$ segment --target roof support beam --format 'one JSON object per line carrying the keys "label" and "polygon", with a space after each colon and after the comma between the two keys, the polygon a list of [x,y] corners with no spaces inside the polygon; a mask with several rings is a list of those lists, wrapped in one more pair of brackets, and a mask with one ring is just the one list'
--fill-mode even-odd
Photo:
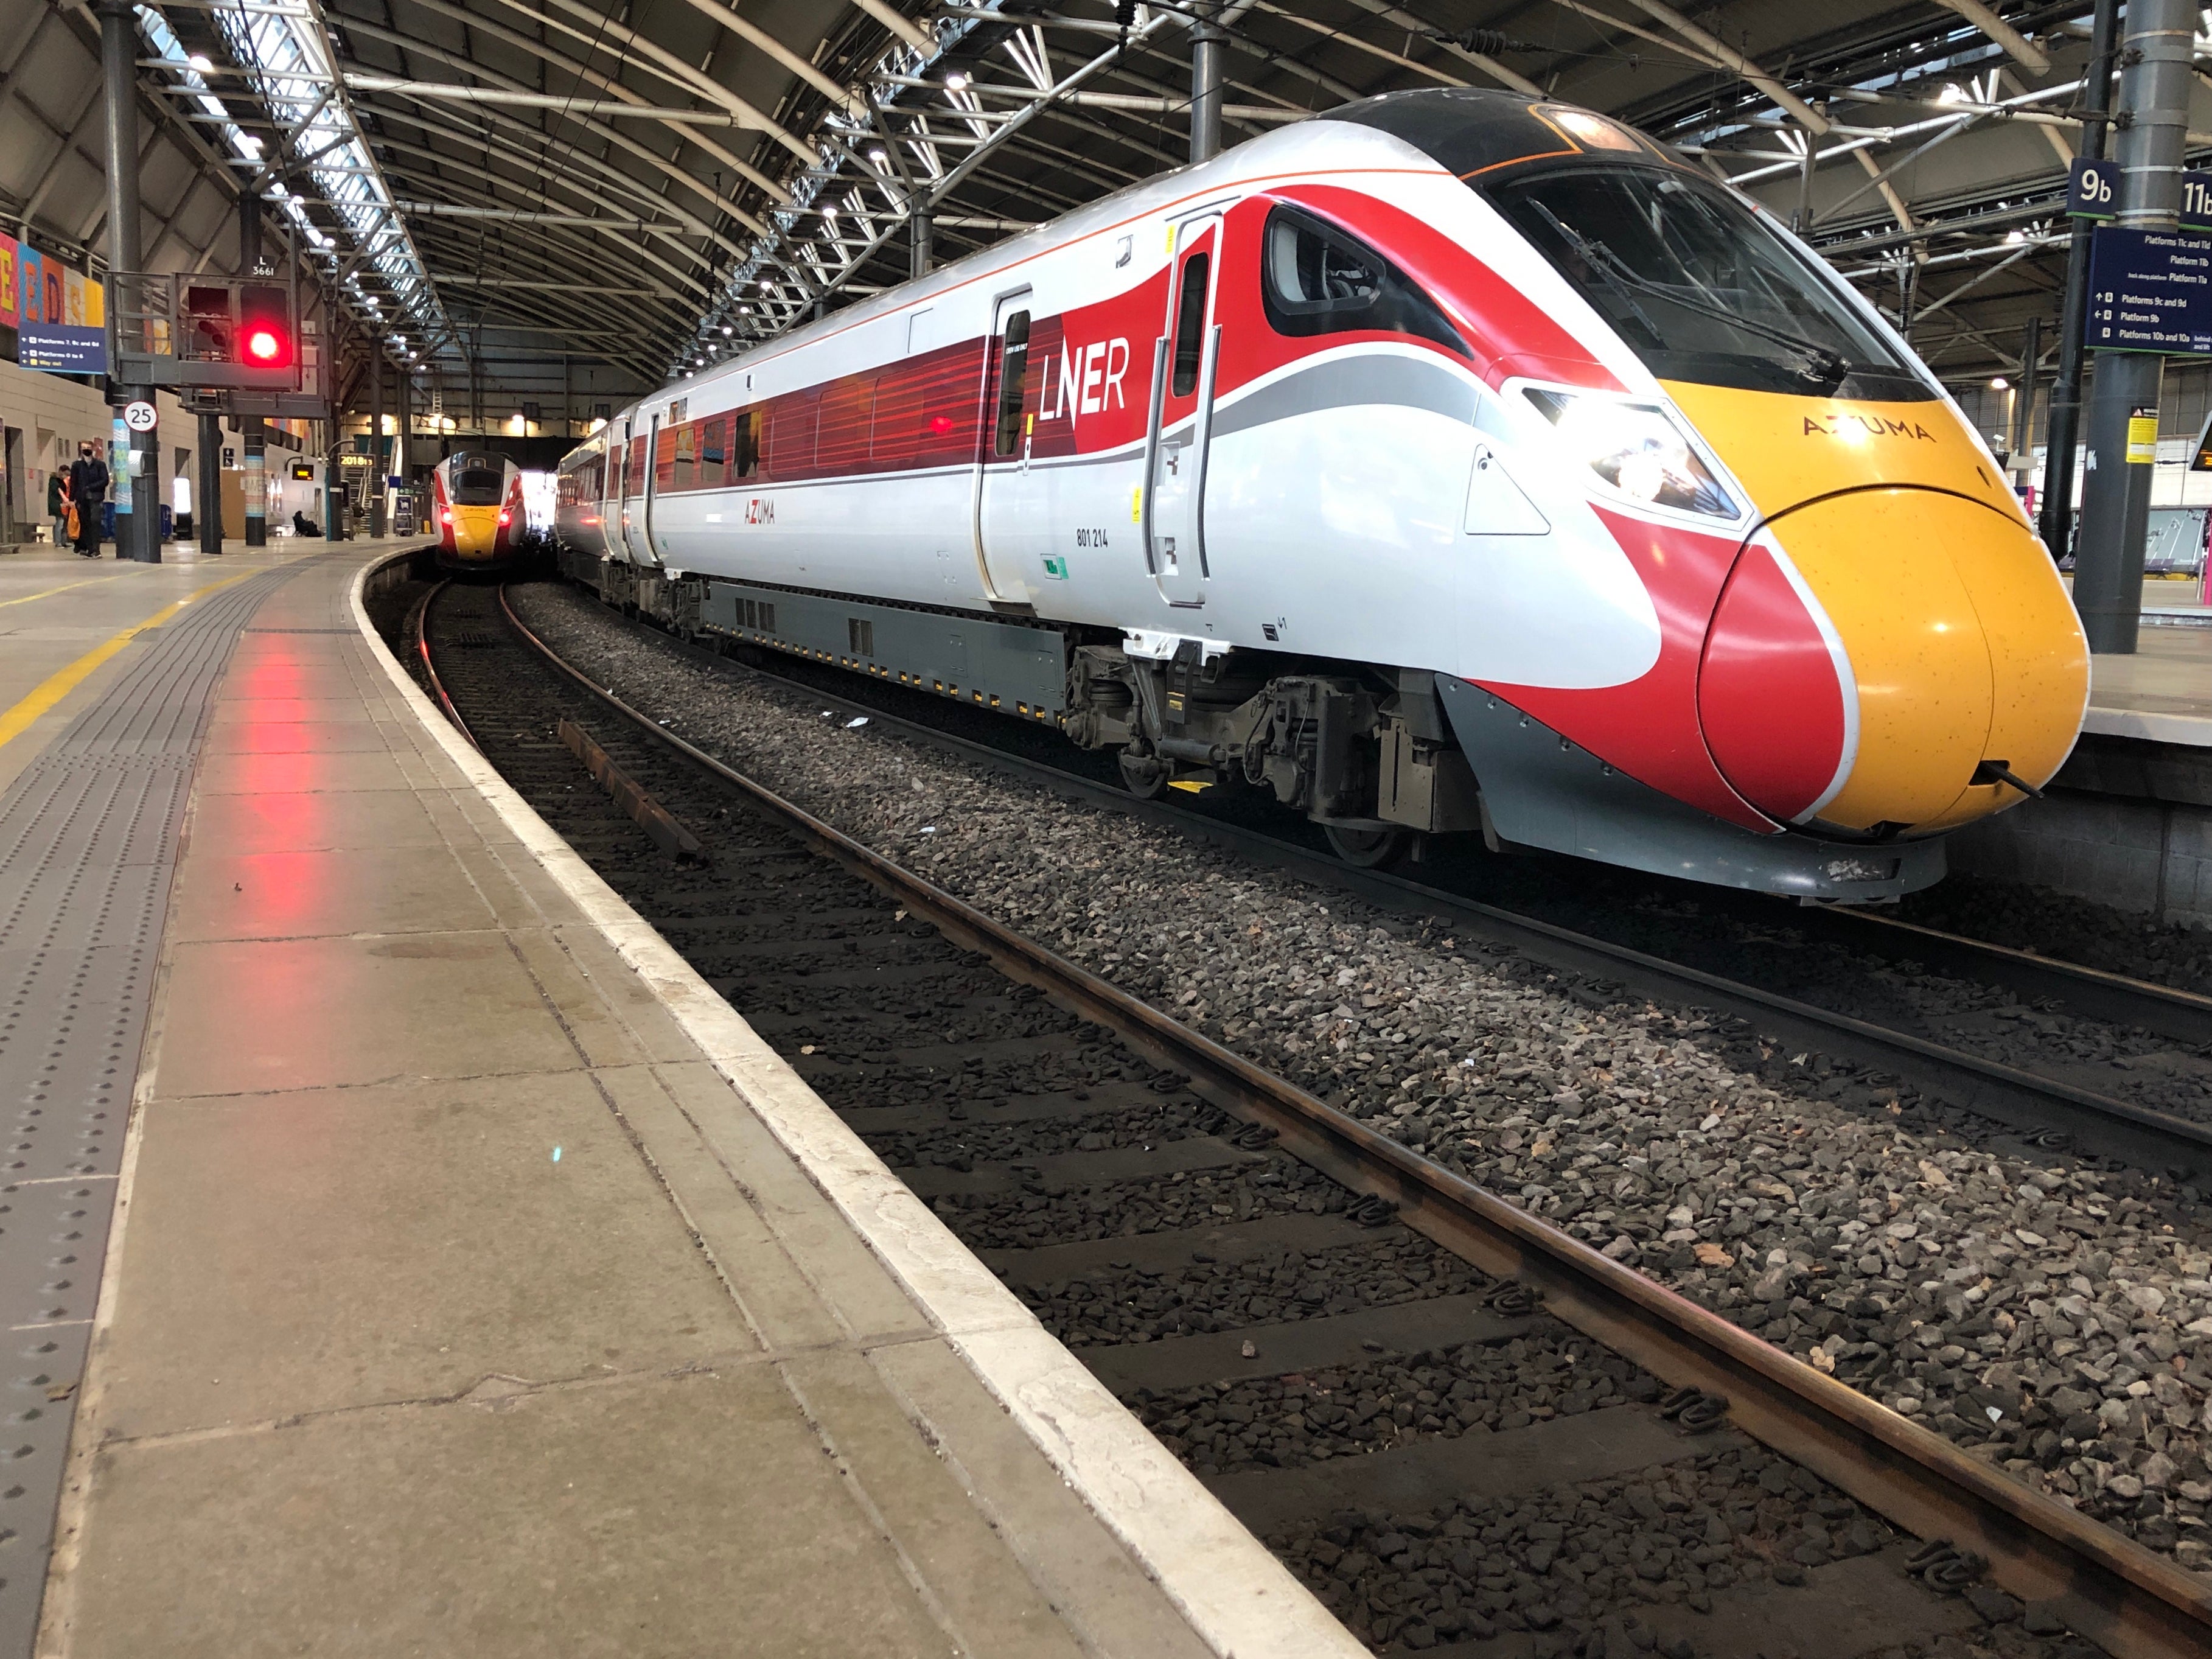
{"label": "roof support beam", "polygon": [[2018,64],[2037,76],[2049,72],[2051,62],[2045,53],[2028,41],[1981,0],[1936,0],[1938,3],[1972,24],[2006,52]]}

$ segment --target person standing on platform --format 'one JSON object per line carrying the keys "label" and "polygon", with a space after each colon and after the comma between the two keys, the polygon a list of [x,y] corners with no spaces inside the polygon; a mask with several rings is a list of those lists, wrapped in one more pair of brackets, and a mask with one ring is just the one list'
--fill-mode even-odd
{"label": "person standing on platform", "polygon": [[70,468],[70,495],[76,510],[78,524],[76,550],[82,556],[99,557],[101,538],[101,510],[110,480],[109,471],[91,442],[80,443],[78,458]]}
{"label": "person standing on platform", "polygon": [[57,549],[72,539],[69,524],[70,499],[67,466],[62,466],[49,471],[47,490],[47,512],[53,523],[52,543]]}

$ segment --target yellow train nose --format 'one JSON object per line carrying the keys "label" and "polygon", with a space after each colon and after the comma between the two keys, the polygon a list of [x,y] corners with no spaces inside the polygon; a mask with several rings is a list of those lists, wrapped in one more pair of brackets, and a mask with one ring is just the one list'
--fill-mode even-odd
{"label": "yellow train nose", "polygon": [[457,558],[489,560],[497,556],[501,509],[498,506],[455,506],[451,507],[453,548]]}
{"label": "yellow train nose", "polygon": [[2087,693],[2087,643],[2054,567],[2040,545],[2017,517],[1957,495],[1924,489],[1876,488],[1828,496],[1776,517],[1767,527],[1832,623],[1855,682],[1856,739],[1841,786],[1817,812],[1820,823],[1861,832],[1887,824],[1923,834],[1954,827],[2020,801],[2021,794],[2004,782],[1974,781],[1990,762],[2039,787],[2056,772],[2074,744]]}

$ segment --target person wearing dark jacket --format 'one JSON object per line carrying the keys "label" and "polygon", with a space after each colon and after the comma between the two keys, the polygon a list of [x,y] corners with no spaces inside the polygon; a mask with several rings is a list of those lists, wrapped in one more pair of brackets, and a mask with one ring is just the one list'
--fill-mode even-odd
{"label": "person wearing dark jacket", "polygon": [[99,458],[92,443],[80,443],[79,456],[70,468],[70,495],[77,510],[79,525],[76,550],[82,556],[98,557],[101,538],[101,510],[110,480],[109,470]]}
{"label": "person wearing dark jacket", "polygon": [[70,539],[68,532],[69,492],[67,467],[61,467],[49,472],[47,489],[47,512],[53,523],[52,544],[58,549]]}

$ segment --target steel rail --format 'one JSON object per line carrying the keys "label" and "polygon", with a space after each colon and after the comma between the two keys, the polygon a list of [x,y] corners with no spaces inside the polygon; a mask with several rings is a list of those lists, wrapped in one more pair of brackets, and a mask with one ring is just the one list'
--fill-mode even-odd
{"label": "steel rail", "polygon": [[501,607],[520,637],[596,700],[745,795],[810,848],[887,892],[955,943],[985,956],[999,971],[1105,1028],[1159,1065],[1188,1074],[1194,1091],[1237,1116],[1274,1128],[1284,1149],[1352,1189],[1395,1204],[1400,1219],[1487,1273],[1533,1288],[1556,1316],[1669,1382],[1723,1395],[1736,1427],[1835,1485],[1904,1529],[1986,1557],[1995,1582],[2024,1601],[2047,1602],[2074,1629],[2122,1659],[2194,1659],[2212,1649],[2212,1584],[2051,1498],[2012,1480],[1937,1436],[1276,1077],[878,854],[658,724],[573,667],[515,617],[502,586]]}
{"label": "steel rail", "polygon": [[483,749],[450,697],[438,673],[428,643],[428,617],[434,602],[453,584],[451,577],[438,581],[426,592],[414,608],[407,623],[416,635],[417,652],[431,692],[450,721],[473,748]]}
{"label": "steel rail", "polygon": [[[966,738],[763,667],[750,669],[902,732],[1091,805],[1202,838],[1243,856],[1351,894],[1390,914],[1448,920],[1461,933],[1507,945],[1559,971],[1618,983],[1653,1001],[1697,1007],[1750,1022],[1792,1048],[1808,1048],[1870,1066],[2025,1136],[2062,1134],[2082,1152],[2116,1158],[2177,1180],[2196,1180],[2212,1170],[2212,1124],[2198,1123],[1657,956],[1383,871],[1356,868],[1327,854],[1164,803],[1137,799],[1122,788]],[[2037,994],[2077,999],[2086,1012],[2196,1041],[2212,1037],[2212,1000],[1903,924],[1868,922],[1867,939],[1888,939],[1874,927],[1904,928],[1918,944],[1909,952],[1892,945],[1888,953],[1929,957],[1943,940],[1963,972],[1974,952],[2008,975],[2039,974]],[[1791,920],[1841,927],[1846,911],[1796,912]],[[663,635],[688,651],[726,668],[731,659],[700,644]]]}
{"label": "steel rail", "polygon": [[1835,930],[1850,947],[1892,958],[1911,958],[1934,967],[1999,981],[2024,996],[2058,998],[2078,1012],[2118,1024],[2141,1026],[2158,1035],[2191,1043],[2212,1044],[2212,997],[1869,912],[1836,909],[1821,912],[1821,926]]}

